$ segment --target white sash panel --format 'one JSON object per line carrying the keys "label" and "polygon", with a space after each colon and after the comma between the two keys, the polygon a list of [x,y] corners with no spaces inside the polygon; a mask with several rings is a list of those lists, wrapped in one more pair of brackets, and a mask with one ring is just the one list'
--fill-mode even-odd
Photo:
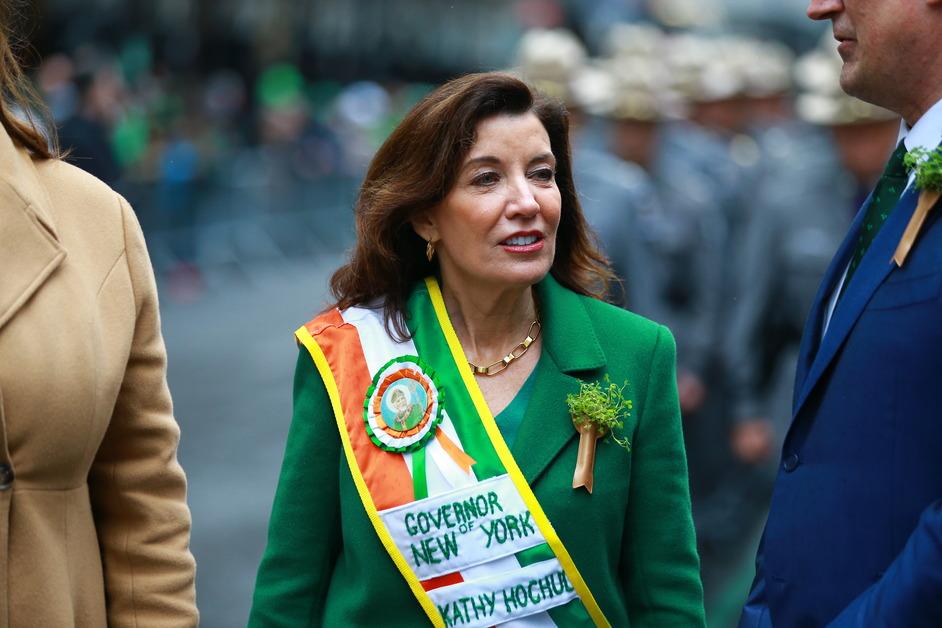
{"label": "white sash panel", "polygon": [[[536,563],[513,571],[432,590],[428,592],[445,621],[446,627],[457,626],[472,628],[493,626],[512,622],[515,626],[518,621],[567,603],[578,596],[557,560],[553,559]],[[540,617],[535,625],[543,625],[547,617]],[[531,625],[524,621],[519,625]]]}
{"label": "white sash panel", "polygon": [[[367,367],[372,378],[391,359],[407,355],[417,356],[417,350],[411,338],[401,342],[394,341],[387,333],[383,320],[382,309],[352,307],[342,312],[342,316],[346,322],[354,326],[357,330]],[[450,458],[433,436],[426,447],[426,469],[428,494],[433,495],[456,488],[474,484],[476,480],[472,472],[466,472]],[[452,441],[461,447],[461,442],[451,420],[446,411],[439,427]],[[402,456],[412,474],[412,453],[407,453]]]}
{"label": "white sash panel", "polygon": [[544,543],[543,537],[509,476],[505,474],[473,485],[379,512],[384,524],[409,564],[420,580],[425,580],[505,557]]}
{"label": "white sash panel", "polygon": [[[501,476],[479,484],[473,472],[466,472],[451,459],[436,439],[432,438],[426,447],[426,479],[429,498],[380,513],[386,527],[419,579],[424,580],[435,576],[459,572],[466,584],[484,582],[498,574],[505,578],[524,573],[514,553],[543,543],[544,539],[508,476]],[[412,339],[397,343],[386,332],[381,309],[355,307],[342,311],[344,321],[356,327],[367,366],[372,378],[390,359],[406,355],[418,355]],[[475,518],[474,526],[449,528],[438,512],[446,504],[452,504],[450,523],[457,523],[453,504],[482,492],[487,493],[491,485],[500,485],[497,501],[505,511]],[[500,622],[507,628],[552,628],[555,624],[542,606],[532,606],[527,613],[514,613],[512,619],[496,620],[479,625],[490,626]],[[462,449],[461,441],[446,409],[439,428]],[[413,471],[412,453],[405,453],[403,457],[411,475]],[[516,529],[502,517],[510,514],[522,516],[516,520]],[[418,528],[418,512],[423,512],[422,529],[429,525],[428,535]],[[406,509],[411,509],[416,518],[409,517],[409,528],[406,527]],[[561,571],[557,560],[545,561]],[[547,608],[569,602],[570,596],[552,605]],[[410,534],[413,524],[419,532],[417,536]],[[486,547],[489,533],[491,538],[491,548]],[[474,514],[463,508],[462,515]]]}

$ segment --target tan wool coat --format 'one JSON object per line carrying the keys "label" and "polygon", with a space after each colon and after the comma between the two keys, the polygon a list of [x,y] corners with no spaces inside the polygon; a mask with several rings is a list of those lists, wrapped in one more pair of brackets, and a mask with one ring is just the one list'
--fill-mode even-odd
{"label": "tan wool coat", "polygon": [[32,160],[0,127],[0,628],[139,627],[180,628],[197,625],[194,585],[195,564],[188,548],[190,523],[184,474],[176,459],[179,431],[173,416],[165,375],[165,350],[160,330],[155,283],[140,228],[127,202],[97,179],[59,160]]}

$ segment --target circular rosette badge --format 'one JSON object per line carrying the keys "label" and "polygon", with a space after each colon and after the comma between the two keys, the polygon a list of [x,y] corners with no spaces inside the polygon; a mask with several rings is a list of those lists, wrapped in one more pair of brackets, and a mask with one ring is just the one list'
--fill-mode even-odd
{"label": "circular rosette badge", "polygon": [[377,372],[368,391],[364,405],[364,417],[367,431],[373,443],[382,449],[395,453],[412,452],[421,449],[434,434],[443,417],[441,388],[436,384],[433,371],[416,356],[405,356],[389,361]]}

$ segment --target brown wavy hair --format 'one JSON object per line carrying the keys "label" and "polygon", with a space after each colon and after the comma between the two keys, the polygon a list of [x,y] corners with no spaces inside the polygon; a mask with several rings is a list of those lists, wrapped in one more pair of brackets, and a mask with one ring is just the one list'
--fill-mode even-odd
{"label": "brown wavy hair", "polygon": [[[44,103],[33,88],[20,63],[16,52],[25,46],[15,33],[15,22],[23,17],[18,10],[19,3],[12,0],[0,0],[0,122],[15,144],[28,150],[35,156],[42,159],[57,158],[59,154],[54,124]],[[37,120],[37,116],[47,122],[48,138]]]}
{"label": "brown wavy hair", "polygon": [[557,101],[537,93],[525,83],[511,75],[496,72],[465,75],[437,88],[412,109],[380,148],[372,160],[355,205],[356,242],[348,263],[336,270],[329,283],[338,308],[373,305],[382,300],[387,330],[400,340],[409,337],[406,321],[406,302],[417,281],[437,272],[437,263],[426,261],[424,240],[414,232],[410,220],[416,213],[433,208],[442,201],[455,183],[460,168],[475,141],[478,122],[500,114],[517,115],[532,112],[540,119],[548,134],[557,164],[556,181],[561,194],[561,219],[557,234],[555,258],[550,272],[560,284],[580,294],[604,299],[614,275],[585,220],[574,186],[566,109]]}

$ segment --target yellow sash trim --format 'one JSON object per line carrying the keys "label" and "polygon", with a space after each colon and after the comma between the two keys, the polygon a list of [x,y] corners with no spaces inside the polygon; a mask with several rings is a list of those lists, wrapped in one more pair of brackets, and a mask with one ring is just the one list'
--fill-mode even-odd
{"label": "yellow sash trim", "polygon": [[427,277],[425,281],[435,313],[462,378],[489,437],[503,465],[532,515],[546,542],[551,548],[565,571],[570,582],[576,590],[589,615],[597,626],[610,628],[610,624],[607,620],[575,564],[540,505],[507,446],[471,370],[468,361],[448,316],[439,285],[434,277]]}
{"label": "yellow sash trim", "polygon": [[325,355],[306,327],[302,326],[295,333],[296,337],[308,350],[324,382],[338,426],[343,448],[354,483],[367,514],[381,542],[435,628],[445,628],[445,623],[433,602],[408,564],[383,524],[377,509],[356,460],[346,425],[338,387]]}

